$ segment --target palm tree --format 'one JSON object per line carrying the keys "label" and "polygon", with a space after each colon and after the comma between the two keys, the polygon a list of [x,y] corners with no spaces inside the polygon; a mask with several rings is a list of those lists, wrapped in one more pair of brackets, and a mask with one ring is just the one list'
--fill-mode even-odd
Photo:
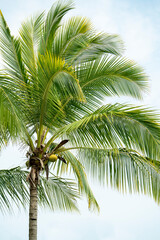
{"label": "palm tree", "polygon": [[[52,168],[57,175],[68,172],[73,172],[78,183],[79,192],[87,196],[89,208],[99,209],[98,204],[89,186],[85,170],[92,176],[121,190],[137,191],[151,195],[158,203],[160,199],[158,167],[159,152],[160,130],[157,118],[152,110],[144,107],[135,107],[122,104],[102,104],[107,97],[125,95],[141,99],[143,91],[148,91],[148,80],[142,68],[135,63],[121,56],[123,49],[123,44],[118,36],[104,33],[97,33],[88,19],[84,17],[71,17],[68,21],[63,21],[65,14],[74,7],[71,2],[64,3],[56,2],[46,15],[42,12],[23,22],[17,37],[12,36],[2,13],[0,20],[1,25],[0,29],[1,49],[4,65],[0,75],[0,86],[1,114],[7,109],[14,124],[14,135],[17,142],[28,149],[26,154],[27,158],[26,165],[30,170],[27,178],[30,185],[29,240],[37,240],[37,191],[41,185],[40,174],[46,173],[47,179]],[[48,183],[46,179],[43,186],[43,192]],[[59,200],[63,206],[63,200],[59,196]]]}

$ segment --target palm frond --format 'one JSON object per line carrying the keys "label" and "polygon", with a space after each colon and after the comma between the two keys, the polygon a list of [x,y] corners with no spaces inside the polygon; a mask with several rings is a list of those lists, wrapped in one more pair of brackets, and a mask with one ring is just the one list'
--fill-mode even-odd
{"label": "palm frond", "polygon": [[37,69],[37,65],[38,51],[39,46],[42,35],[42,31],[44,23],[44,12],[42,12],[42,13],[32,17],[32,18],[25,21],[22,25],[19,31],[20,37],[21,46],[22,50],[22,58],[24,63],[27,68],[28,72],[28,75],[33,78],[33,77],[36,78]]}
{"label": "palm frond", "polygon": [[[73,121],[73,119],[78,119],[84,116],[84,113],[87,112],[87,107],[89,111],[94,111],[97,107],[101,106],[106,96],[121,95],[126,95],[131,96],[137,98],[142,98],[142,92],[147,90],[147,78],[142,69],[135,63],[126,59],[119,57],[113,57],[105,57],[83,64],[75,66],[75,73],[81,87],[86,98],[87,104],[80,103],[76,101],[71,98],[64,100],[60,108],[55,115],[52,121],[52,125],[54,126],[56,122],[68,123]],[[63,118],[60,114],[63,109]]]}
{"label": "palm frond", "polygon": [[77,77],[79,80],[84,93],[87,99],[93,99],[96,103],[96,99],[100,100],[104,100],[104,97],[108,96],[121,95],[125,95],[141,99],[142,95],[142,92],[148,90],[148,82],[147,77],[142,68],[137,65],[136,63],[125,58],[114,56],[107,56],[98,59],[94,61],[89,62],[77,67],[76,71],[77,73]]}
{"label": "palm frond", "polygon": [[160,132],[159,130],[160,126],[155,115],[156,115],[154,111],[146,108],[129,106],[125,105],[115,104],[113,105],[109,104],[103,106],[92,113],[90,113],[82,118],[81,120],[76,121],[61,128],[57,131],[57,135],[55,134],[53,138],[64,136],[65,139],[70,139],[70,142],[74,145],[79,146],[105,147],[114,148],[125,147],[137,150],[144,153],[144,154],[152,159],[158,159],[160,154],[159,150]]}
{"label": "palm frond", "polygon": [[52,49],[52,47],[54,36],[57,30],[60,26],[61,22],[62,19],[69,10],[73,9],[73,5],[72,1],[68,1],[64,3],[61,1],[57,1],[57,2],[53,4],[47,15],[46,20],[44,25],[43,34],[39,51],[40,51],[41,54],[45,54],[47,50],[48,51],[50,52]]}
{"label": "palm frond", "polygon": [[[85,99],[77,78],[76,77],[73,69],[68,67],[62,59],[53,57],[49,52],[48,54],[39,56],[38,69],[38,77],[37,86],[33,85],[32,91],[32,95],[34,100],[33,111],[30,106],[31,111],[30,122],[33,118],[34,124],[38,122],[40,123],[40,129],[44,125],[48,127],[50,122],[54,116],[61,108],[61,100],[65,101],[68,97],[72,97],[81,101]],[[36,92],[35,87],[38,88]],[[63,114],[63,111],[60,113]],[[35,110],[36,107],[36,112]]]}
{"label": "palm frond", "polygon": [[54,177],[49,177],[48,181],[45,177],[41,177],[41,183],[38,187],[39,200],[39,204],[44,207],[48,206],[50,208],[53,210],[57,209],[69,211],[78,211],[77,204],[77,199],[80,197],[77,188],[76,184],[71,180],[53,176]]}
{"label": "palm frond", "polygon": [[21,55],[21,51],[20,42],[18,38],[14,38],[11,34],[6,22],[2,14],[2,12],[0,12],[0,49],[2,54],[3,62],[4,64],[5,62],[5,67],[8,74],[14,78],[14,79],[19,81],[26,82],[27,77],[24,65],[22,61]]}
{"label": "palm frond", "polygon": [[[70,211],[77,211],[78,209],[76,205],[76,200],[80,197],[75,183],[71,180],[60,178],[54,176],[50,177],[48,181],[41,175],[40,184],[38,187],[38,202],[41,206],[45,207],[47,206],[53,210],[58,209]],[[18,208],[21,206],[26,208],[29,202],[29,185],[26,181],[27,176],[28,172],[23,170],[19,167],[18,167],[7,170],[0,170],[0,210],[3,212],[9,211],[13,211],[13,202]]]}
{"label": "palm frond", "polygon": [[15,203],[18,208],[20,205],[20,204],[24,207],[25,207],[29,200],[29,195],[28,186],[26,183],[26,172],[20,170],[20,168],[11,168],[13,169],[5,170],[0,170],[0,209],[2,212],[9,211],[7,210],[12,211],[12,203]]}
{"label": "palm frond", "polygon": [[[68,50],[67,55],[67,61],[71,63],[72,65],[76,65],[78,63],[93,61],[102,56],[110,54],[115,55],[121,55],[123,51],[123,43],[119,36],[105,33],[95,33],[94,31],[89,34],[89,35],[86,40],[83,36],[82,40],[76,39],[76,40]],[[77,48],[77,51],[72,52],[74,47],[75,51]]]}
{"label": "palm frond", "polygon": [[21,100],[21,98],[14,89],[15,88],[17,84],[12,82],[6,75],[1,73],[0,76],[0,125],[0,132],[1,144],[4,140],[4,142],[8,142],[9,139],[15,139],[18,135],[22,133],[23,125],[21,121],[19,116],[21,116],[22,112],[23,101],[19,101]]}
{"label": "palm frond", "polygon": [[159,205],[160,201],[160,162],[158,161],[152,160],[139,154],[135,150],[123,148],[119,149],[107,149],[89,148],[85,148],[78,149],[78,157],[85,167],[87,173],[92,177],[102,183],[107,184],[123,192],[137,193],[145,194],[151,196]]}
{"label": "palm frond", "polygon": [[[63,23],[56,33],[56,35],[53,42],[53,51],[56,56],[59,56],[67,60],[69,56],[68,57],[69,48],[70,50],[72,45],[73,47],[73,43],[77,42],[77,48],[74,48],[76,53],[78,47],[80,48],[82,45],[83,47],[83,39],[84,41],[86,40],[87,42],[86,36],[85,34],[89,31],[91,30],[92,26],[90,20],[86,19],[88,18],[80,17],[73,17],[69,19],[65,24]],[[79,47],[78,45],[78,40],[79,42]],[[80,39],[81,41],[81,46],[80,43]]]}
{"label": "palm frond", "polygon": [[[63,152],[63,154],[64,158],[70,166],[73,173],[74,173],[77,180],[79,189],[82,194],[85,194],[88,200],[88,205],[89,209],[98,210],[99,212],[99,207],[97,202],[91,189],[89,185],[85,171],[83,166],[78,160],[70,151]],[[60,161],[57,163],[59,164],[54,166],[56,170],[57,167],[57,175],[61,174],[64,172],[62,171],[67,171],[68,165],[64,164],[64,163]]]}
{"label": "palm frond", "polygon": [[74,65],[76,61],[77,62],[84,62],[88,61],[93,60],[105,53],[116,54],[120,54],[123,48],[123,44],[119,36],[115,35],[100,33],[96,33],[92,25],[90,20],[85,17],[81,17],[77,16],[78,17],[72,17],[64,24],[58,30],[54,39],[53,46],[53,53],[64,58],[69,63]]}
{"label": "palm frond", "polygon": [[0,48],[2,55],[3,62],[5,65],[5,69],[2,70],[0,78],[0,89],[3,94],[5,97],[5,101],[8,102],[9,110],[10,111],[15,115],[19,116],[24,112],[24,108],[26,109],[27,106],[28,90],[26,87],[26,84],[28,77],[23,60],[22,59],[21,46],[20,39],[18,38],[14,38],[11,34],[6,22],[1,12],[0,13]]}

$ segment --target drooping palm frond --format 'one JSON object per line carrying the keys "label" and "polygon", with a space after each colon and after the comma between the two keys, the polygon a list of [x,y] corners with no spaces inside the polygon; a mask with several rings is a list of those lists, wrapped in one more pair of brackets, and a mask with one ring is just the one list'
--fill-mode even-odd
{"label": "drooping palm frond", "polygon": [[[85,170],[83,166],[74,155],[73,153],[69,151],[66,151],[62,153],[62,155],[63,157],[67,163],[67,165],[60,161],[56,164],[54,166],[57,172],[57,175],[59,175],[65,172],[68,172],[68,165],[69,163],[70,170],[74,173],[75,177],[77,180],[80,193],[85,194],[88,200],[88,205],[89,209],[98,210],[99,212],[99,206],[90,187],[87,178],[87,174],[86,176]],[[56,145],[53,145],[55,144],[51,145],[51,149]],[[61,156],[61,152],[60,155]]]}
{"label": "drooping palm frond", "polygon": [[[59,178],[54,176],[50,177],[48,181],[41,175],[40,184],[38,187],[38,201],[41,206],[45,207],[47,206],[53,210],[58,209],[70,211],[77,211],[78,209],[76,205],[76,201],[80,196],[77,189],[76,183],[71,180],[67,179]],[[29,202],[29,185],[26,181],[26,179],[28,172],[23,170],[19,167],[18,167],[7,170],[0,170],[0,209],[2,212],[11,211],[13,210],[13,202],[18,208],[22,205],[25,209]]]}
{"label": "drooping palm frond", "polygon": [[[148,195],[154,199],[160,205],[160,161],[149,158],[140,153],[133,149],[123,148],[115,148],[95,147],[97,146],[89,147],[84,146],[82,147],[70,147],[66,148],[62,146],[53,153],[63,156],[65,160],[68,153],[73,155],[72,150],[76,155],[75,159],[79,159],[80,163],[82,163],[86,173],[90,178],[95,180],[104,185],[108,185],[119,190],[121,192],[138,193]],[[61,174],[70,172],[74,172],[73,167],[69,160],[68,161],[67,165],[60,161],[59,161],[53,166],[57,170],[57,174]]]}
{"label": "drooping palm frond", "polygon": [[125,147],[138,150],[138,151],[142,152],[147,156],[153,159],[159,158],[159,150],[160,132],[159,130],[160,126],[157,122],[154,111],[150,110],[140,107],[135,107],[124,105],[116,104],[112,105],[108,104],[110,105],[105,105],[98,109],[96,111],[85,116],[80,120],[76,121],[61,128],[57,132],[53,137],[53,139],[64,135],[65,138],[70,139],[71,144],[78,146],[106,147],[113,148]]}
{"label": "drooping palm frond", "polygon": [[78,149],[78,157],[85,167],[87,173],[93,178],[106,185],[106,183],[114,188],[118,189],[120,191],[133,193],[137,192],[139,193],[148,195],[154,198],[154,199],[159,205],[160,201],[160,161],[152,160],[139,154],[138,152],[131,149],[122,148],[120,149],[107,149],[89,148],[85,148]]}
{"label": "drooping palm frond", "polygon": [[[66,148],[62,147],[55,152],[56,154],[60,154],[66,159],[67,153],[73,150],[76,151],[77,158],[83,165],[86,172],[89,177],[95,180],[104,185],[108,185],[115,188],[121,192],[138,193],[147,195],[151,197],[160,205],[160,161],[151,159],[140,154],[136,151],[132,149],[122,148],[110,148],[84,147],[76,147]],[[73,169],[69,161],[67,165],[59,161],[54,167],[57,169],[57,173],[60,174],[67,172],[74,170]]]}
{"label": "drooping palm frond", "polygon": [[12,203],[15,203],[18,208],[20,204],[24,207],[26,207],[27,202],[28,204],[29,196],[28,186],[26,183],[26,172],[23,171],[19,168],[11,168],[13,169],[5,170],[0,170],[0,209],[3,213],[4,212],[7,210],[13,210],[12,207]]}
{"label": "drooping palm frond", "polygon": [[45,177],[41,178],[41,183],[39,187],[38,185],[39,200],[39,204],[44,207],[48,206],[50,208],[53,210],[57,209],[69,211],[78,211],[77,204],[77,200],[80,196],[77,188],[76,183],[71,180],[67,179],[64,179],[59,177],[53,176],[54,177],[49,177],[48,181]]}

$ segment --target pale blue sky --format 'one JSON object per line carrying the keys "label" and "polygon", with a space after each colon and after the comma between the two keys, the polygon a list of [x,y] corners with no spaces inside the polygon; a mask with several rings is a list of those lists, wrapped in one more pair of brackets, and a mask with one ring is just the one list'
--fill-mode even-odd
{"label": "pale blue sky", "polygon": [[[99,215],[92,213],[88,213],[86,201],[80,202],[81,215],[58,212],[53,213],[48,210],[40,211],[38,223],[39,240],[49,239],[68,240],[86,240],[90,239],[95,240],[152,240],[150,239],[158,240],[160,236],[159,220],[160,216],[160,207],[155,204],[153,200],[145,196],[133,195],[123,195],[109,188],[102,188],[91,182],[93,189],[101,208],[101,212]],[[107,32],[120,34],[126,45],[126,56],[135,60],[143,66],[150,78],[151,90],[150,95],[144,98],[144,103],[151,105],[160,110],[159,96],[160,82],[160,69],[159,65],[160,59],[160,53],[159,49],[160,43],[160,33],[159,29],[160,23],[160,2],[155,0],[133,0],[75,0],[76,9],[70,14],[75,15],[83,15],[91,18],[97,29]],[[13,33],[16,33],[21,21],[28,16],[39,10],[49,9],[54,1],[48,0],[13,0],[1,0],[0,5],[2,11]],[[0,240],[25,240],[28,233],[28,217],[27,213],[16,211],[14,215],[9,215],[4,216],[0,213]],[[3,151],[0,157],[0,168],[7,168],[24,162],[24,155],[18,151],[15,145]]]}

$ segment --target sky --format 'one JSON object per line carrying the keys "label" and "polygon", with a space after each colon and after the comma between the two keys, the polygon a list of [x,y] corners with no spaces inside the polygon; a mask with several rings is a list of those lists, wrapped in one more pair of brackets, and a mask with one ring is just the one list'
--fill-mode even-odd
{"label": "sky", "polygon": [[[100,214],[93,213],[88,211],[86,201],[80,201],[79,204],[81,214],[58,212],[60,211],[52,212],[46,209],[39,209],[38,222],[38,240],[48,239],[69,240],[86,240],[90,239],[95,240],[142,240],[159,239],[160,233],[159,223],[160,213],[160,208],[150,197],[135,194],[131,195],[127,194],[123,195],[115,190],[106,187],[102,187],[91,181],[92,189],[97,199],[101,209]],[[159,95],[160,83],[160,69],[159,65],[160,53],[159,49],[160,43],[160,33],[159,29],[160,23],[160,4],[159,0],[97,0],[75,0],[75,9],[68,15],[79,15],[89,17],[95,26],[97,30],[106,32],[119,34],[125,43],[125,56],[138,62],[145,70],[150,80],[150,92],[148,96],[144,96],[143,104],[149,105],[160,111]],[[21,22],[27,17],[38,11],[49,9],[54,1],[48,0],[13,0],[0,0],[0,7],[13,34],[16,34]],[[11,215],[2,215],[0,212],[0,240],[23,240],[27,239],[28,231],[28,212],[20,211],[15,209],[15,213]],[[0,168],[8,168],[24,163],[24,152],[19,150],[17,146],[10,146],[0,154]],[[126,100],[135,103],[132,99],[129,100],[122,97],[121,102]],[[114,101],[120,101],[118,98]]]}

